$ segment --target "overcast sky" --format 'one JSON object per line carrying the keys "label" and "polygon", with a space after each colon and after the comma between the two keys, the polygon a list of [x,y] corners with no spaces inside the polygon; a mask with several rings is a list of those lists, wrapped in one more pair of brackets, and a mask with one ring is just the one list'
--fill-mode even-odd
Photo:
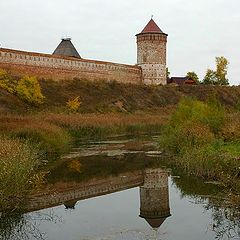
{"label": "overcast sky", "polygon": [[112,0],[0,0],[0,43],[2,47],[45,53],[52,53],[63,36],[71,36],[73,43],[83,58],[134,64],[136,63],[136,44],[135,35],[141,31],[153,15],[155,21],[163,31],[169,34],[168,41],[168,66],[172,76],[183,76],[189,71],[196,71],[202,79],[207,68],[215,68],[215,56],[225,56],[230,62],[228,78],[231,84],[240,84],[240,0],[122,0],[118,1]]}

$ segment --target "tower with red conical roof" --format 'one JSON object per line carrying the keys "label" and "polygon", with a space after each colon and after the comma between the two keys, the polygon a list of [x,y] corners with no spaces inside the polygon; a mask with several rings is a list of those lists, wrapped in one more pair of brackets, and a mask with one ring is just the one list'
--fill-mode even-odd
{"label": "tower with red conical roof", "polygon": [[137,39],[137,64],[142,68],[143,80],[144,84],[150,84],[157,85],[161,84],[163,85],[167,84],[166,67],[166,59],[167,37],[168,35],[161,30],[158,26],[153,19],[151,19],[141,33],[136,35]]}

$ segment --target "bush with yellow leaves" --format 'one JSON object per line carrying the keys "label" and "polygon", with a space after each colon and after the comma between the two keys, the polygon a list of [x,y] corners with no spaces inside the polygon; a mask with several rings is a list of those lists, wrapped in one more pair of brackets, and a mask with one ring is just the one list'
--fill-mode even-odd
{"label": "bush with yellow leaves", "polygon": [[14,79],[8,72],[2,69],[0,69],[0,88],[7,90],[10,93],[17,95],[22,99],[27,102],[34,105],[43,103],[44,97],[41,91],[41,88],[39,83],[36,77],[27,76],[23,77],[19,80]]}
{"label": "bush with yellow leaves", "polygon": [[39,83],[36,77],[25,76],[19,80],[17,85],[16,87],[16,91],[17,95],[25,101],[32,104],[42,104],[44,100],[44,97],[41,91],[41,88]]}
{"label": "bush with yellow leaves", "polygon": [[7,72],[7,71],[0,69],[0,88],[2,88],[6,90],[11,93],[15,93],[15,89],[16,81],[14,81],[11,77]]}
{"label": "bush with yellow leaves", "polygon": [[76,97],[67,101],[67,104],[66,104],[68,108],[71,112],[77,112],[77,111],[79,108],[81,104],[80,97],[78,97],[80,96]]}

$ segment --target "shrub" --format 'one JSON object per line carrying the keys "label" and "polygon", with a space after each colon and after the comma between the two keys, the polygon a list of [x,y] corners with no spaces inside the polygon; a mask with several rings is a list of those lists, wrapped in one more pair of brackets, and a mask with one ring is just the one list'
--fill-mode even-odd
{"label": "shrub", "polygon": [[0,128],[0,132],[11,135],[11,136],[20,138],[28,140],[39,145],[40,149],[48,154],[52,154],[56,155],[63,153],[69,149],[71,138],[67,131],[62,128],[55,125],[51,123],[44,121],[43,119],[39,120],[42,116],[34,117],[14,117],[10,115],[8,116],[0,116],[0,121],[1,123]]}
{"label": "shrub", "polygon": [[15,86],[16,82],[12,80],[9,74],[4,70],[0,69],[0,88],[2,88],[6,90],[11,93],[15,93]]}
{"label": "shrub", "polygon": [[211,145],[196,149],[187,149],[182,156],[178,159],[177,164],[181,166],[187,173],[190,173],[196,176],[202,177],[206,179],[219,180],[225,184],[230,186],[230,179],[235,181],[239,172],[239,163],[238,159],[234,157],[230,154],[220,150]]}
{"label": "shrub", "polygon": [[[206,103],[189,99],[185,99],[181,101],[176,111],[173,115],[169,123],[164,130],[160,142],[161,146],[173,153],[176,154],[175,159],[177,165],[184,169],[186,173],[191,174],[205,178],[220,181],[226,186],[231,188],[236,193],[240,192],[239,174],[240,176],[239,147],[238,143],[240,136],[240,131],[239,127],[240,123],[240,118],[238,113],[233,114],[230,116],[226,117],[224,110],[218,102],[212,98]],[[223,136],[225,141],[233,141],[234,143],[223,141],[222,137]]]}
{"label": "shrub", "polygon": [[12,133],[14,136],[26,139],[30,139],[33,142],[39,144],[39,147],[45,152],[49,155],[59,155],[69,150],[71,139],[71,138],[67,132],[63,129],[55,125],[44,122],[39,123],[35,121],[29,124],[25,124],[24,126],[16,128]]}
{"label": "shrub", "polygon": [[79,108],[81,104],[80,98],[78,95],[78,97],[68,100],[67,104],[66,104],[68,108],[71,112],[77,112],[77,111]]}
{"label": "shrub", "polygon": [[180,153],[184,151],[189,148],[198,148],[204,145],[208,145],[212,143],[215,139],[213,134],[218,134],[224,123],[225,118],[225,114],[223,109],[217,102],[213,101],[209,103],[205,103],[200,101],[188,98],[183,98],[180,102],[176,110],[173,114],[171,118],[169,123],[165,128],[161,137],[160,144],[167,149],[175,153]]}
{"label": "shrub", "polygon": [[36,105],[34,104],[39,104],[43,103],[44,97],[41,91],[41,88],[39,83],[36,77],[33,77],[25,76],[19,81],[16,87],[16,91],[17,95],[27,102]]}
{"label": "shrub", "polygon": [[201,123],[195,122],[187,121],[180,126],[175,127],[171,126],[168,126],[164,129],[163,134],[160,139],[160,145],[166,149],[174,153],[183,153],[188,149],[199,148],[205,145],[211,144],[214,140],[214,136],[212,132],[210,131],[209,127]]}
{"label": "shrub", "polygon": [[211,101],[211,103],[206,103],[196,100],[189,98],[185,98],[180,101],[180,102],[175,112],[172,116],[170,123],[170,125],[175,126],[185,124],[183,123],[187,121],[192,122],[199,122],[207,125],[211,130],[213,132],[216,134],[219,132],[224,123],[225,118],[225,114],[224,110],[218,102],[214,103],[214,101]]}
{"label": "shrub", "polygon": [[0,88],[2,88],[6,90],[10,93],[18,95],[20,98],[29,103],[34,105],[43,103],[44,97],[41,91],[41,88],[36,77],[32,77],[26,76],[20,79],[19,81],[15,79],[9,74],[4,70],[0,70]]}
{"label": "shrub", "polygon": [[22,197],[30,190],[33,185],[34,177],[36,180],[35,170],[39,163],[40,156],[36,147],[37,146],[33,146],[28,142],[23,142],[17,139],[12,139],[5,137],[1,136],[0,139],[0,209],[4,210],[5,208],[12,207],[17,203],[15,202],[21,202]]}
{"label": "shrub", "polygon": [[227,119],[226,118],[226,123],[224,125],[222,131],[222,135],[225,141],[240,141],[240,113],[235,113],[230,115],[229,115]]}

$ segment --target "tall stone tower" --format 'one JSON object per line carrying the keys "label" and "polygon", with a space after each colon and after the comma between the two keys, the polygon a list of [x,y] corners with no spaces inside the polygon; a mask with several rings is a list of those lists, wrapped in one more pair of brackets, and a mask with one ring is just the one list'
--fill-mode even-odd
{"label": "tall stone tower", "polygon": [[164,85],[167,84],[166,67],[166,56],[167,38],[167,34],[162,32],[162,31],[154,21],[155,20],[151,19],[142,32],[136,35],[137,39],[137,64],[142,68],[143,80],[144,84],[151,84],[156,85],[160,84]]}
{"label": "tall stone tower", "polygon": [[169,203],[168,179],[168,173],[166,170],[158,169],[145,169],[144,184],[140,188],[140,217],[144,218],[154,230],[160,227],[167,217],[171,216],[170,212]]}

